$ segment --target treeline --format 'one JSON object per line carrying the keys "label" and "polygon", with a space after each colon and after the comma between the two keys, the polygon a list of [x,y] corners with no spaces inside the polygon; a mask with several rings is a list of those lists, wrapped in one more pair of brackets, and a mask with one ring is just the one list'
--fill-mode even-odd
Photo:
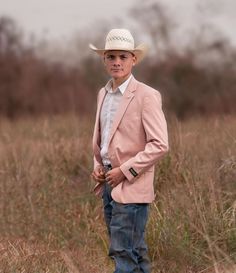
{"label": "treeline", "polygon": [[160,90],[163,95],[164,105],[169,112],[175,113],[178,118],[186,118],[192,115],[204,115],[227,114],[236,114],[236,109],[235,105],[236,101],[236,71],[232,64],[222,64],[222,67],[212,66],[198,67],[190,56],[172,56],[172,57],[160,63],[153,64],[148,66],[146,76],[146,80],[153,86]]}
{"label": "treeline", "polygon": [[[212,40],[206,42],[202,38],[204,33],[200,32],[193,39],[190,44],[180,51],[174,44],[172,35],[173,28],[169,18],[158,4],[150,4],[131,11],[135,18],[142,18],[139,24],[149,32],[151,52],[143,63],[135,68],[134,74],[138,79],[142,80],[161,91],[165,110],[182,119],[192,115],[235,114],[236,110],[235,104],[236,100],[236,52],[229,42],[220,35],[216,35]],[[83,54],[83,50],[78,51],[79,59],[75,65],[67,66],[62,61],[52,62],[39,56],[33,46],[27,45],[23,42],[23,35],[11,18],[1,17],[0,22],[0,115],[12,118],[24,115],[56,114],[72,112],[86,115],[94,112],[97,92],[107,79],[100,60],[93,54]],[[146,9],[145,13],[150,18],[140,17],[139,13]],[[154,25],[154,18],[159,18]],[[101,38],[106,34],[101,33]]]}
{"label": "treeline", "polygon": [[64,67],[62,63],[52,63],[42,58],[38,57],[33,47],[25,46],[22,40],[22,36],[15,24],[13,20],[5,17],[0,18],[0,112],[1,116],[6,116],[10,118],[15,118],[19,116],[26,115],[55,114],[71,112],[77,112],[84,114],[89,112],[94,99],[94,95],[88,87],[79,68],[74,67],[72,68]]}

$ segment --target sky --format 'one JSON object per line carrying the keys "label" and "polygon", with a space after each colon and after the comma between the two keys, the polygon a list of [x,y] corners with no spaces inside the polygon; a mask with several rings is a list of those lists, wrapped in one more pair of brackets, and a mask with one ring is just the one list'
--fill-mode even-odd
{"label": "sky", "polygon": [[[104,19],[111,20],[114,18],[127,19],[129,9],[141,2],[138,0],[118,0],[116,1],[106,0],[22,0],[0,0],[0,15],[7,15],[15,19],[26,34],[33,34],[38,37],[46,36],[53,39],[65,39],[69,37],[78,30],[91,27],[97,22]],[[217,25],[236,46],[236,0],[158,0],[165,4],[179,21],[183,28],[190,25],[194,26],[200,18],[201,14]],[[202,11],[196,15],[196,9]]]}
{"label": "sky", "polygon": [[38,36],[46,35],[53,38],[64,38],[74,33],[74,32],[95,22],[102,19],[109,19],[115,16],[122,18],[124,14],[132,4],[135,1],[129,0],[118,0],[117,4],[110,0],[102,0],[98,1],[92,0],[0,0],[0,15],[7,15],[15,19],[23,28],[27,33],[31,32]]}

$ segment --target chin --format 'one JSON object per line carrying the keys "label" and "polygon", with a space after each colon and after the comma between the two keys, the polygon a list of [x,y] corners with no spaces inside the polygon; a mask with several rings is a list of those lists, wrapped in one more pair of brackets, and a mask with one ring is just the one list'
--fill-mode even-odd
{"label": "chin", "polygon": [[116,73],[112,73],[111,76],[116,79],[122,78],[125,76],[122,74]]}

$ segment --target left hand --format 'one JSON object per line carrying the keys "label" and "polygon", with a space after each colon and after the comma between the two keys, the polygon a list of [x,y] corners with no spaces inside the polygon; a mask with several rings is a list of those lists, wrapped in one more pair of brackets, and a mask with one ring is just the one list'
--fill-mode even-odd
{"label": "left hand", "polygon": [[108,184],[113,188],[115,187],[124,180],[125,180],[125,176],[119,167],[117,167],[107,172],[105,176],[106,178],[107,184]]}

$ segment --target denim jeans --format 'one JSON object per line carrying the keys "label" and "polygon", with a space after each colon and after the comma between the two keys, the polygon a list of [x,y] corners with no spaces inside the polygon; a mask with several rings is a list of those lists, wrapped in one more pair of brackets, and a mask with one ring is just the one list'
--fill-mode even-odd
{"label": "denim jeans", "polygon": [[148,204],[123,204],[115,202],[112,198],[110,186],[106,184],[103,196],[104,210],[104,214],[107,227],[110,238],[110,243],[109,256],[115,260],[115,269],[114,273],[150,273],[150,265],[147,253],[147,248],[144,237],[145,233],[145,228],[148,216]]}

